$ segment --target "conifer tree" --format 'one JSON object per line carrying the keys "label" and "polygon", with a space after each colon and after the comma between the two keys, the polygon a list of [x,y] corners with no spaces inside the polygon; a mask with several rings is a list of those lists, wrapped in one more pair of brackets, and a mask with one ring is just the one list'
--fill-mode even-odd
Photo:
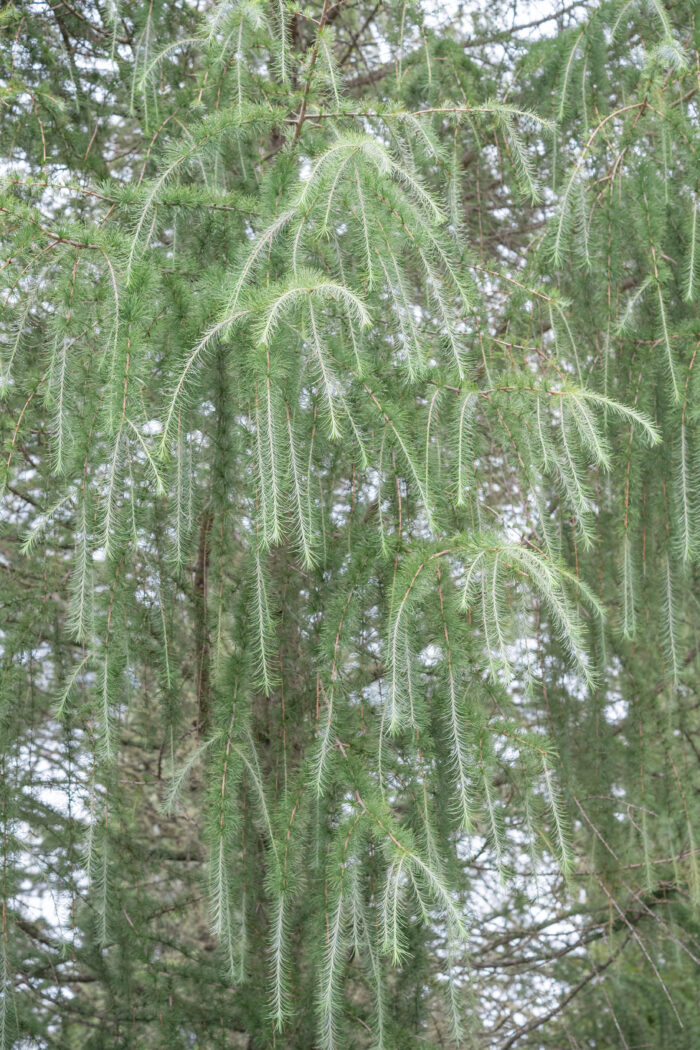
{"label": "conifer tree", "polygon": [[692,0],[603,0],[602,4],[477,6],[227,0],[203,4],[83,0],[51,6],[15,0],[0,12],[1,125],[0,456],[2,894],[0,1048],[316,1048],[697,1046],[700,870],[697,564],[700,547],[698,96],[700,29]]}

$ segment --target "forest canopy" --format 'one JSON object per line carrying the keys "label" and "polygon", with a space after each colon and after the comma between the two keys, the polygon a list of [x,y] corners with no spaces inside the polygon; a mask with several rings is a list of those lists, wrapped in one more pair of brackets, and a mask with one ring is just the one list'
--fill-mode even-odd
{"label": "forest canopy", "polygon": [[699,129],[700,25],[694,0],[412,2],[253,0],[14,0],[0,8],[0,1050],[231,1050],[326,1050],[696,1048],[700,1043],[700,820],[700,601]]}

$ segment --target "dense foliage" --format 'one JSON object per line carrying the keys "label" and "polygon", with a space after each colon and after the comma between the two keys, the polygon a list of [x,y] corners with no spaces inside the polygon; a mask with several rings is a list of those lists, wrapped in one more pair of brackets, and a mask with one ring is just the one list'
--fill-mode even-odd
{"label": "dense foliage", "polygon": [[323,0],[302,9],[284,0],[13,2],[0,12],[0,275],[0,570],[2,906],[0,1048],[201,1048],[624,1047],[698,1046],[700,714],[698,697],[700,517],[698,123],[700,26],[693,0],[463,5]]}

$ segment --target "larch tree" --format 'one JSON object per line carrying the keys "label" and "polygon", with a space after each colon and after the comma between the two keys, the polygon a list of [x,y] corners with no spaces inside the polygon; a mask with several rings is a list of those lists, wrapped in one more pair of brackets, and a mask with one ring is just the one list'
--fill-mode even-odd
{"label": "larch tree", "polygon": [[0,1048],[386,1050],[429,1048],[698,1047],[700,734],[698,560],[700,553],[700,219],[700,25],[694,0],[609,0],[557,4],[254,0],[14,0],[0,10],[0,726],[1,868]]}

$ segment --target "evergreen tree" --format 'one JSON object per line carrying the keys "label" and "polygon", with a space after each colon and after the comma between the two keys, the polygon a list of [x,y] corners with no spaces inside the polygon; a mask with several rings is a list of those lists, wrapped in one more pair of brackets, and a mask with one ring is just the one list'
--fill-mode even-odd
{"label": "evergreen tree", "polygon": [[55,7],[18,0],[2,8],[0,431],[2,890],[0,1048],[320,1048],[697,1046],[700,1016],[693,993],[698,963],[700,725],[695,678],[700,651],[697,571],[700,546],[698,95],[700,28],[692,0],[618,0],[558,6],[386,4],[324,0],[302,9],[282,0],[181,4],[61,0]]}

